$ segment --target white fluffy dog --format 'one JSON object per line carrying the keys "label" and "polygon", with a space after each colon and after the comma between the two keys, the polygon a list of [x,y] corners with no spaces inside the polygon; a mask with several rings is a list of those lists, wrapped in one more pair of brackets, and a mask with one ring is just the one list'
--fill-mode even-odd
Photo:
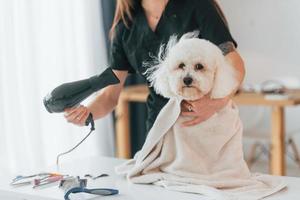
{"label": "white fluffy dog", "polygon": [[[201,179],[208,180],[215,180],[210,177],[216,177],[215,181],[221,180],[225,177],[229,179],[235,177],[243,178],[251,176],[243,157],[242,142],[242,127],[237,108],[233,102],[229,101],[227,105],[204,122],[193,126],[184,127],[180,124],[192,118],[188,116],[179,116],[171,129],[167,132],[162,140],[162,149],[170,149],[164,154],[168,157],[165,161],[161,161],[162,171],[171,174],[175,174],[181,176],[201,176]],[[167,98],[183,100],[196,100],[201,98],[205,95],[209,95],[212,99],[223,98],[234,92],[238,86],[237,73],[231,64],[227,61],[219,48],[212,43],[206,40],[197,38],[199,32],[196,31],[185,34],[178,40],[176,36],[172,36],[166,46],[161,46],[158,57],[152,63],[148,63],[147,77],[157,93]],[[162,124],[166,123],[166,118],[161,121],[156,119],[156,124]],[[238,172],[241,176],[236,176]]]}
{"label": "white fluffy dog", "polygon": [[220,49],[215,45],[207,40],[196,38],[200,32],[196,31],[183,35],[178,42],[176,36],[171,36],[171,37],[166,47],[162,46],[158,56],[153,63],[145,63],[145,66],[149,68],[146,72],[148,79],[158,94],[168,98],[179,96],[186,100],[195,100],[201,98],[202,96],[210,93],[211,98],[222,98],[232,93],[237,88],[238,84],[235,71],[231,65],[226,61]]}
{"label": "white fluffy dog", "polygon": [[172,190],[203,194],[214,199],[231,199],[256,200],[276,192],[286,186],[275,178],[263,175],[252,175],[249,170],[243,158],[242,141],[242,124],[240,120],[237,107],[231,101],[223,108],[204,122],[190,127],[181,127],[182,122],[188,117],[180,116],[180,104],[182,100],[196,100],[208,94],[212,98],[222,98],[231,94],[238,86],[237,76],[233,67],[227,62],[220,49],[209,41],[197,38],[198,32],[184,34],[178,41],[176,36],[172,36],[167,45],[161,47],[158,57],[152,62],[145,64],[148,69],[146,73],[151,84],[158,93],[170,99],[167,104],[163,107],[148,134],[142,149],[133,158],[117,168],[117,173],[126,174],[128,179],[134,183],[150,183],[162,186]]}

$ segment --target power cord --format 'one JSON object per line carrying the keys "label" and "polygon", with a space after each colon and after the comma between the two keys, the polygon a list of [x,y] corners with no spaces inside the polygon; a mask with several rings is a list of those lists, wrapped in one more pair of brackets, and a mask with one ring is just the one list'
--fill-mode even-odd
{"label": "power cord", "polygon": [[95,129],[95,125],[92,114],[90,113],[88,118],[86,122],[86,124],[87,126],[90,122],[91,126],[89,133],[82,139],[82,140],[69,150],[65,152],[58,154],[56,160],[56,165],[59,166],[59,158],[64,155],[68,154],[74,150],[84,142],[91,134]]}

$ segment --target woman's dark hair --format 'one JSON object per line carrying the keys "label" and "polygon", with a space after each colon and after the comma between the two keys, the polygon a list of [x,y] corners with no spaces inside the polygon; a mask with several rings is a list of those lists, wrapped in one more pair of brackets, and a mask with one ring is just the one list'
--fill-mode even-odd
{"label": "woman's dark hair", "polygon": [[[110,38],[112,39],[114,36],[115,29],[117,25],[120,21],[123,21],[124,25],[128,28],[130,23],[132,19],[132,13],[134,9],[134,5],[135,1],[142,1],[140,0],[117,0],[116,5],[115,14],[111,29],[110,30]],[[219,14],[222,18],[225,24],[228,26],[228,24],[225,16],[217,0],[211,0],[214,4]]]}

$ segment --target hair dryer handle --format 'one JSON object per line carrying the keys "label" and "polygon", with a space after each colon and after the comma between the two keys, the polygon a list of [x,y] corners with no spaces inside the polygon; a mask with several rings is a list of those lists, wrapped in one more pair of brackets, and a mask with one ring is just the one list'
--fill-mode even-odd
{"label": "hair dryer handle", "polygon": [[91,112],[86,120],[85,125],[88,126],[91,122],[91,130],[95,130],[95,126],[93,116]]}

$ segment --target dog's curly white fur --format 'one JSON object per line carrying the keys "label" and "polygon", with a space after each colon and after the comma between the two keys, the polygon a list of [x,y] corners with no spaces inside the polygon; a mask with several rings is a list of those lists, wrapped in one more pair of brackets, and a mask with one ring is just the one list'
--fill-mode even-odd
{"label": "dog's curly white fur", "polygon": [[198,32],[193,32],[183,35],[178,41],[176,36],[172,36],[167,45],[161,46],[158,57],[152,62],[146,63],[148,79],[156,92],[170,99],[160,112],[148,134],[142,149],[130,160],[118,167],[117,172],[126,174],[128,179],[133,183],[154,184],[166,187],[170,190],[174,190],[201,194],[207,196],[211,199],[245,199],[258,200],[282,189],[286,185],[279,179],[263,175],[256,175],[252,176],[243,157],[242,142],[242,124],[238,112],[237,106],[230,100],[226,106],[208,119],[194,126],[182,127],[181,123],[192,117],[181,115],[181,100],[194,100],[200,98],[204,95],[210,94],[212,98],[222,98],[233,92],[238,85],[237,75],[234,69],[225,59],[218,47],[208,41],[197,38]]}
{"label": "dog's curly white fur", "polygon": [[167,98],[180,97],[186,100],[195,100],[200,98],[205,95],[210,94],[211,98],[222,98],[229,95],[237,88],[239,83],[237,77],[237,73],[231,64],[227,61],[218,47],[212,43],[206,40],[198,38],[199,32],[195,31],[183,35],[179,40],[176,36],[171,36],[167,45],[161,45],[158,55],[153,61],[144,63],[144,65],[147,69],[145,74],[157,93]]}

